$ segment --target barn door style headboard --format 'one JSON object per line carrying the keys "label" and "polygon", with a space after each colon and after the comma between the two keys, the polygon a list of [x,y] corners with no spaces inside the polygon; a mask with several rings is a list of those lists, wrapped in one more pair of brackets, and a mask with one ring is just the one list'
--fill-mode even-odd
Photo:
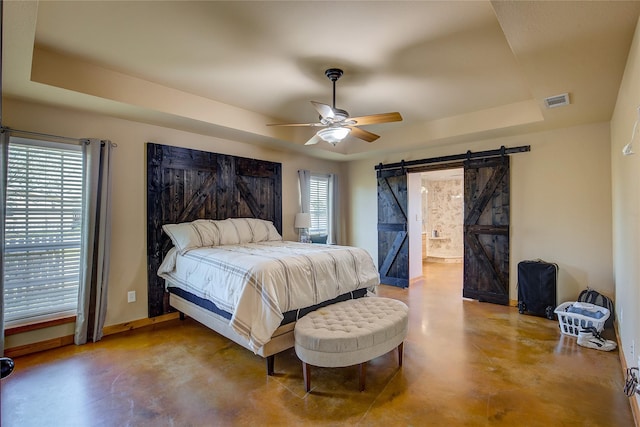
{"label": "barn door style headboard", "polygon": [[165,291],[164,280],[156,274],[163,258],[171,247],[171,241],[162,230],[162,224],[188,222],[198,219],[256,218],[272,221],[277,230],[282,234],[281,164],[277,163],[151,143],[147,143],[147,229],[148,251],[148,315],[153,317],[169,312],[168,295]]}

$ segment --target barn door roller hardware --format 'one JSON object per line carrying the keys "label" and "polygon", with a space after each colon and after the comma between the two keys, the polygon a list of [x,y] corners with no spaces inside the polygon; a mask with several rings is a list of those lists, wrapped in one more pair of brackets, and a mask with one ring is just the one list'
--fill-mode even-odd
{"label": "barn door roller hardware", "polygon": [[408,168],[430,164],[454,161],[459,160],[467,160],[483,158],[496,157],[500,156],[503,157],[509,154],[525,152],[531,151],[530,146],[526,145],[527,146],[521,146],[508,148],[502,145],[499,149],[474,152],[469,150],[465,153],[461,154],[444,156],[410,161],[402,161],[398,163],[383,164],[381,163],[374,167],[378,171],[393,169],[400,169],[404,173]]}

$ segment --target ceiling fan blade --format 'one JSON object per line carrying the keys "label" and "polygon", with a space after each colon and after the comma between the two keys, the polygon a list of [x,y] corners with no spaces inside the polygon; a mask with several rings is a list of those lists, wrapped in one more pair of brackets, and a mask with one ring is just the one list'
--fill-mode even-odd
{"label": "ceiling fan blade", "polygon": [[318,143],[323,140],[316,134],[314,136],[307,141],[304,145],[314,145]]}
{"label": "ceiling fan blade", "polygon": [[402,121],[402,117],[399,112],[391,112],[389,113],[385,113],[355,117],[349,118],[349,121],[355,121],[357,125],[364,125],[386,123],[391,122]]}
{"label": "ceiling fan blade", "polygon": [[368,142],[372,142],[378,139],[380,136],[372,133],[368,131],[361,129],[357,127],[350,127],[351,130],[350,135]]}
{"label": "ceiling fan blade", "polygon": [[314,107],[318,112],[321,116],[323,118],[334,118],[335,114],[331,106],[314,101],[310,101]]}
{"label": "ceiling fan blade", "polygon": [[271,124],[267,124],[267,126],[286,126],[311,127],[315,127],[324,126],[323,124],[319,123],[281,123],[283,124],[278,123],[275,123]]}

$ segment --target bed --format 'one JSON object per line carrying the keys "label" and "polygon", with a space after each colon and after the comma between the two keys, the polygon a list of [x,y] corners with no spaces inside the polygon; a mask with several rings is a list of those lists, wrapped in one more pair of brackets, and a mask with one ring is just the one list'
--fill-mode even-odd
{"label": "bed", "polygon": [[293,330],[296,320],[308,312],[329,304],[374,293],[379,282],[379,275],[371,257],[365,250],[353,247],[283,241],[272,222],[253,218],[233,218],[224,220],[201,219],[186,223],[166,224],[162,227],[171,240],[173,246],[164,258],[157,272],[165,281],[171,307],[187,315],[267,360],[267,372],[270,376],[274,370],[274,355],[294,346]]}

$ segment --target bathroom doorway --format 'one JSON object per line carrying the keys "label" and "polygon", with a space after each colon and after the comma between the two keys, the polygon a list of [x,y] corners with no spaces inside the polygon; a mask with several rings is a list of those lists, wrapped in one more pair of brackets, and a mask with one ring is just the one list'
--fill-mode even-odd
{"label": "bathroom doorway", "polygon": [[462,263],[464,250],[463,224],[464,220],[464,170],[460,168],[426,172],[420,174],[421,181],[420,196],[422,211],[422,262],[455,263]]}
{"label": "bathroom doorway", "polygon": [[429,263],[463,263],[464,250],[464,168],[453,168],[425,172],[409,173],[407,177],[407,183],[409,222],[408,220],[410,275],[412,280],[422,277],[424,264]]}

